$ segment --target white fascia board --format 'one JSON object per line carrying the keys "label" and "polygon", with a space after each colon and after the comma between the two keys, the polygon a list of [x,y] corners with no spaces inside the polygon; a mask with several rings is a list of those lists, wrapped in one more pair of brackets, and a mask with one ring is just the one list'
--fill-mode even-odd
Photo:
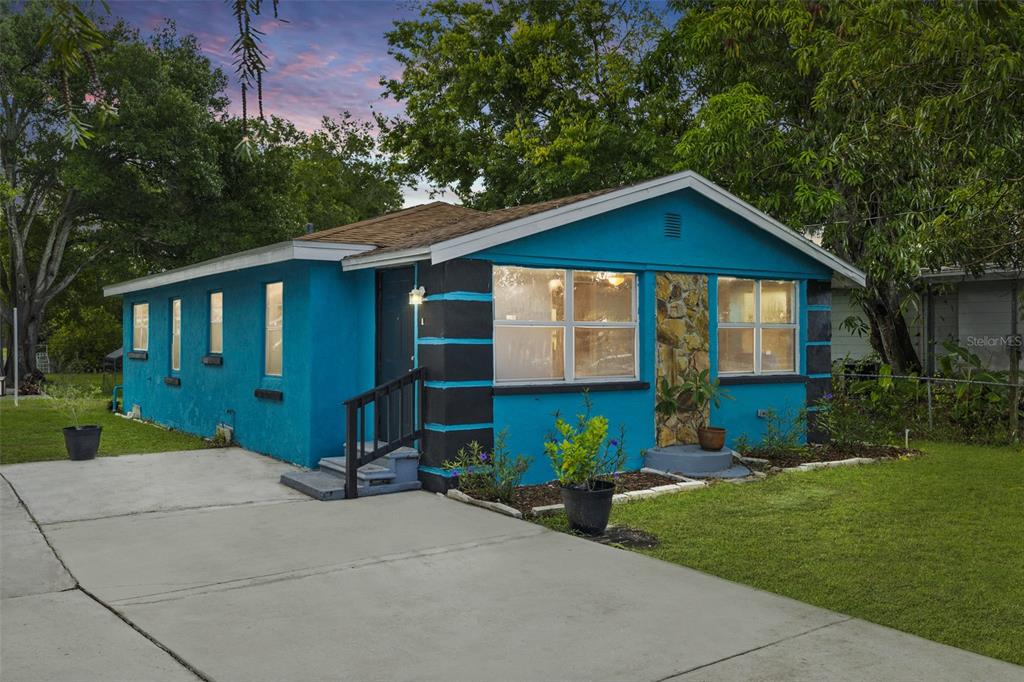
{"label": "white fascia board", "polygon": [[342,260],[342,271],[348,271],[408,264],[429,258],[430,254],[430,247],[416,247],[408,249],[388,251],[378,254],[368,254],[364,256],[356,255],[349,256]]}
{"label": "white fascia board", "polygon": [[345,244],[291,240],[232,254],[191,265],[104,287],[104,296],[109,297],[168,285],[219,274],[291,260],[341,261],[344,257],[374,249],[373,245]]}
{"label": "white fascia board", "polygon": [[691,170],[653,180],[509,222],[435,244],[429,249],[432,263],[438,263],[479,252],[496,246],[666,194],[685,189],[691,189],[738,215],[828,267],[836,273],[861,286],[865,284],[864,273],[725,190]]}

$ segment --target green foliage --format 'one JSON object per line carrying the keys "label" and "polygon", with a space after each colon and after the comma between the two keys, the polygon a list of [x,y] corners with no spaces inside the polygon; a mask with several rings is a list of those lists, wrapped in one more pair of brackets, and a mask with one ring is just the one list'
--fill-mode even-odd
{"label": "green foliage", "polygon": [[946,355],[939,357],[939,372],[931,382],[931,417],[929,421],[928,379],[923,377],[897,378],[889,365],[881,365],[876,378],[845,377],[838,365],[833,378],[834,393],[819,403],[818,423],[839,446],[849,447],[861,442],[896,444],[902,442],[906,428],[914,435],[925,435],[956,441],[987,443],[1005,443],[1011,439],[1009,419],[1011,407],[1008,373],[988,369],[977,355],[951,342],[945,345]]}
{"label": "green foliage", "polygon": [[597,480],[606,479],[622,468],[625,461],[624,438],[624,428],[620,428],[618,439],[608,439],[609,421],[601,415],[591,416],[591,403],[586,393],[584,397],[585,412],[577,415],[575,424],[566,421],[556,415],[554,433],[544,442],[544,450],[551,462],[559,483],[564,486],[591,486]]}
{"label": "green foliage", "polygon": [[773,409],[767,410],[765,433],[756,449],[760,453],[783,455],[801,453],[806,447],[803,442],[806,433],[807,413],[805,409],[795,410],[787,410],[781,413]]}
{"label": "green foliage", "polygon": [[671,145],[691,117],[682,75],[673,69],[672,57],[658,48],[663,18],[645,3],[631,0],[609,4],[600,0],[515,0],[499,3],[467,3],[437,0],[426,3],[418,19],[398,22],[387,36],[391,51],[403,69],[400,77],[383,81],[388,96],[405,106],[405,115],[380,122],[389,149],[403,157],[409,168],[439,186],[451,186],[465,203],[488,209],[553,198],[645,179],[668,171],[672,164]]}
{"label": "green foliage", "polygon": [[728,392],[721,388],[718,378],[710,379],[710,369],[698,370],[692,367],[684,374],[681,384],[683,391],[689,395],[695,408],[702,412],[711,405],[716,409],[720,407],[722,399],[732,399]]}
{"label": "green foliage", "polygon": [[496,434],[493,451],[489,454],[477,441],[473,441],[458,451],[455,459],[442,463],[445,468],[457,474],[459,489],[474,498],[494,501],[511,502],[524,474],[533,460],[522,455],[510,456],[506,444],[507,428]]}
{"label": "green foliage", "polygon": [[679,0],[671,4],[681,16],[666,43],[673,46],[701,104],[695,119],[676,144],[678,167],[699,170],[783,221],[819,234],[826,248],[864,269],[869,281],[861,301],[872,328],[871,341],[883,359],[903,374],[920,366],[900,310],[904,298],[922,266],[961,264],[972,270],[996,262],[1020,265],[1023,196],[1019,170],[1024,164],[1024,98],[1016,96],[1024,71],[1024,6],[1018,3],[913,3],[861,0],[839,3],[808,3],[797,0],[729,0],[713,3]]}
{"label": "green foliage", "polygon": [[664,417],[670,417],[678,413],[684,406],[688,402],[685,387],[680,384],[672,384],[667,377],[663,376],[658,383],[655,409],[656,413]]}

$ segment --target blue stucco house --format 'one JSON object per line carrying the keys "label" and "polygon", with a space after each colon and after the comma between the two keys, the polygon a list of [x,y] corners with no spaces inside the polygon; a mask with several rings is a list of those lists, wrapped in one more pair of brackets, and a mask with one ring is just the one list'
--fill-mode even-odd
{"label": "blue stucco house", "polygon": [[441,463],[469,440],[492,445],[495,433],[506,429],[509,450],[535,457],[525,482],[542,482],[553,476],[541,448],[555,412],[575,414],[587,388],[596,412],[625,427],[630,468],[640,467],[644,448],[692,440],[699,415],[657,419],[654,410],[656,385],[661,376],[673,381],[689,367],[708,368],[734,396],[713,413],[713,422],[728,429],[730,443],[741,437],[756,443],[765,430],[764,410],[796,410],[826,393],[830,384],[830,290],[832,282],[863,286],[864,273],[695,173],[683,172],[634,185],[490,212],[437,202],[108,287],[104,294],[124,299],[124,410],[160,424],[205,436],[227,426],[241,446],[307,467],[344,454],[347,443],[375,456],[413,446],[424,486],[437,487]]}

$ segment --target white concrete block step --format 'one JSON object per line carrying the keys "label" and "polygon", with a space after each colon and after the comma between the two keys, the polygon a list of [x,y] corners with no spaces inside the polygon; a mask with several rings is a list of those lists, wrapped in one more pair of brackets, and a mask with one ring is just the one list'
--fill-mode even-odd
{"label": "white concrete block step", "polygon": [[[345,499],[345,492],[346,488],[344,479],[331,472],[321,471],[300,471],[283,474],[279,480],[282,484],[297,490],[317,500],[328,501]],[[373,485],[359,485],[358,491],[360,497],[374,495],[393,493],[421,489],[420,481],[416,481],[397,483],[381,483]]]}
{"label": "white concrete block step", "polygon": [[[392,468],[372,463],[361,466],[357,472],[357,477],[360,482],[366,482],[370,484],[376,484],[392,482],[396,478],[396,473]],[[345,457],[334,457],[319,459],[319,466],[321,470],[340,477],[344,480],[347,470],[347,463]]]}

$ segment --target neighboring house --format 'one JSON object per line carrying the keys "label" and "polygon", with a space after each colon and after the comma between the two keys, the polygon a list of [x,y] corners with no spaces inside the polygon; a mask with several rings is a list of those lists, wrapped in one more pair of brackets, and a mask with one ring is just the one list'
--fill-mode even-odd
{"label": "neighboring house", "polygon": [[[124,404],[145,419],[207,436],[226,423],[242,446],[308,467],[342,452],[347,440],[397,442],[415,427],[422,408],[421,473],[427,487],[437,487],[441,464],[469,440],[492,446],[495,434],[506,429],[509,451],[535,458],[524,480],[532,484],[554,477],[541,447],[557,413],[571,417],[582,410],[583,391],[588,388],[595,412],[624,427],[629,469],[641,466],[643,448],[692,439],[693,419],[682,418],[655,424],[655,385],[661,376],[675,382],[686,367],[709,368],[733,394],[713,415],[714,423],[728,428],[730,443],[743,436],[755,442],[765,433],[765,410],[795,411],[828,391],[830,384],[830,282],[863,285],[863,273],[695,173],[684,172],[635,185],[485,213],[437,202],[105,288],[106,295],[124,296]],[[362,396],[377,412],[358,433],[347,434],[345,400],[405,376],[399,404],[384,408],[380,391]],[[425,385],[415,389],[419,369],[426,373]]]}
{"label": "neighboring house", "polygon": [[[941,270],[924,272],[919,279],[919,291],[908,298],[904,315],[925,369],[934,372],[938,358],[945,354],[944,343],[950,340],[976,354],[990,369],[1007,370],[1010,364],[1009,343],[1013,334],[1024,331],[1024,308],[1015,300],[1024,289],[1021,285],[1021,272],[992,268],[979,275],[966,274],[962,269],[946,268]],[[858,334],[850,328],[866,330],[867,325],[863,311],[852,300],[849,289],[836,287],[833,291],[832,354],[834,359],[860,360],[873,355],[866,331]],[[1016,333],[1011,322],[1015,314],[1018,322]],[[857,321],[851,325],[845,322],[852,317]]]}

